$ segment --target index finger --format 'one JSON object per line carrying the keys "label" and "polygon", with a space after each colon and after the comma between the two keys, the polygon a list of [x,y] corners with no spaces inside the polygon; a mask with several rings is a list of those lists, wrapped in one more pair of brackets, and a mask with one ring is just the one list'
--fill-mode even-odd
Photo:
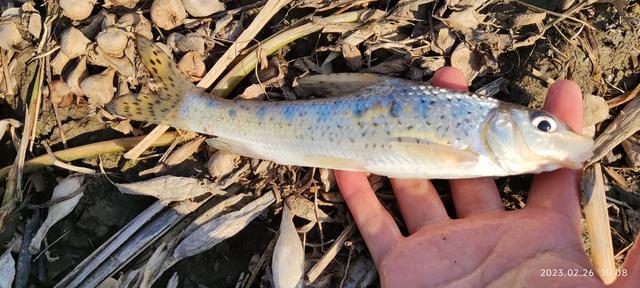
{"label": "index finger", "polygon": [[360,172],[335,171],[336,180],[342,195],[371,254],[375,263],[379,263],[393,244],[403,237],[393,218],[378,200],[367,179],[364,173]]}
{"label": "index finger", "polygon": [[[528,204],[529,207],[540,207],[550,209],[566,215],[570,217],[576,225],[579,223],[580,215],[579,192],[579,181],[581,174],[581,170],[563,169],[559,169],[554,171],[542,173],[536,176],[533,181],[529,195]],[[583,121],[582,94],[580,88],[575,82],[567,80],[561,80],[556,82],[549,88],[548,95],[545,101],[544,109],[558,118],[575,131],[579,133],[582,129]]]}

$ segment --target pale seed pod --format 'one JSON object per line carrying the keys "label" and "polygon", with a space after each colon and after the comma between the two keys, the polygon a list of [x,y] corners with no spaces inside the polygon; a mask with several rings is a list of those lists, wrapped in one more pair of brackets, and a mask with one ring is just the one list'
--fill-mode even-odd
{"label": "pale seed pod", "polygon": [[63,15],[73,20],[82,20],[88,18],[91,14],[93,7],[96,2],[95,0],[60,0],[59,4],[63,11]]}
{"label": "pale seed pod", "polygon": [[217,0],[182,0],[182,3],[186,11],[191,15],[195,17],[204,17],[209,16],[217,12],[223,11],[226,9],[224,4]]}
{"label": "pale seed pod", "polygon": [[111,68],[107,68],[106,70],[99,74],[93,75],[83,80],[80,84],[80,86],[85,94],[88,98],[90,103],[95,104],[93,105],[101,106],[111,101],[114,95],[116,89],[113,85],[113,81],[115,73],[115,70]]}
{"label": "pale seed pod", "polygon": [[100,32],[96,38],[96,41],[98,45],[103,51],[111,56],[117,57],[121,57],[124,55],[124,51],[127,45],[128,39],[127,33],[117,28],[108,28]]}
{"label": "pale seed pod", "polygon": [[183,24],[183,20],[187,18],[187,13],[184,8],[180,0],[155,0],[151,7],[151,18],[154,24],[161,28],[165,30],[171,30]]}

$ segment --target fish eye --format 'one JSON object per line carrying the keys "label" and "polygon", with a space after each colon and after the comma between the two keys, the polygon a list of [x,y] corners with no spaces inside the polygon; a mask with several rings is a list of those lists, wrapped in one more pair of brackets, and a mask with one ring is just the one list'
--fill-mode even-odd
{"label": "fish eye", "polygon": [[546,133],[550,133],[556,131],[557,127],[557,123],[555,119],[549,114],[545,112],[541,111],[536,111],[532,114],[531,121],[532,125],[534,125],[538,130]]}

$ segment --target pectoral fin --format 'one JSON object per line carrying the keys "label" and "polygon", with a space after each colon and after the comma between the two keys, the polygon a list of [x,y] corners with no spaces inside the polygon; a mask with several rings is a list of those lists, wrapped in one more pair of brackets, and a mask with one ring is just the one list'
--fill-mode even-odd
{"label": "pectoral fin", "polygon": [[461,150],[445,145],[430,143],[391,142],[390,147],[394,152],[405,155],[411,158],[422,159],[428,161],[441,163],[443,165],[457,166],[466,163],[474,162],[478,160],[478,154],[468,150]]}
{"label": "pectoral fin", "polygon": [[343,158],[323,155],[308,155],[304,157],[305,163],[309,163],[310,166],[317,167],[333,169],[355,171],[366,171],[365,167],[360,162],[350,159]]}

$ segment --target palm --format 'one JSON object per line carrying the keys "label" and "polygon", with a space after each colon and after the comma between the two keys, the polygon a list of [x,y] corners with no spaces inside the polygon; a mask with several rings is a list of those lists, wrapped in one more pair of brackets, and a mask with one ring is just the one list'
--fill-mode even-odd
{"label": "palm", "polygon": [[[543,208],[530,208],[510,212],[500,211],[490,212],[463,219],[450,220],[426,226],[395,244],[382,258],[378,267],[384,286],[393,287],[432,286],[444,286],[451,285],[465,287],[498,285],[503,286],[516,287],[526,283],[535,287],[548,287],[551,282],[557,284],[564,280],[573,285],[601,284],[591,267],[583,251],[574,223],[566,216]],[[546,277],[544,269],[556,269],[555,273],[572,274],[571,277]]]}

